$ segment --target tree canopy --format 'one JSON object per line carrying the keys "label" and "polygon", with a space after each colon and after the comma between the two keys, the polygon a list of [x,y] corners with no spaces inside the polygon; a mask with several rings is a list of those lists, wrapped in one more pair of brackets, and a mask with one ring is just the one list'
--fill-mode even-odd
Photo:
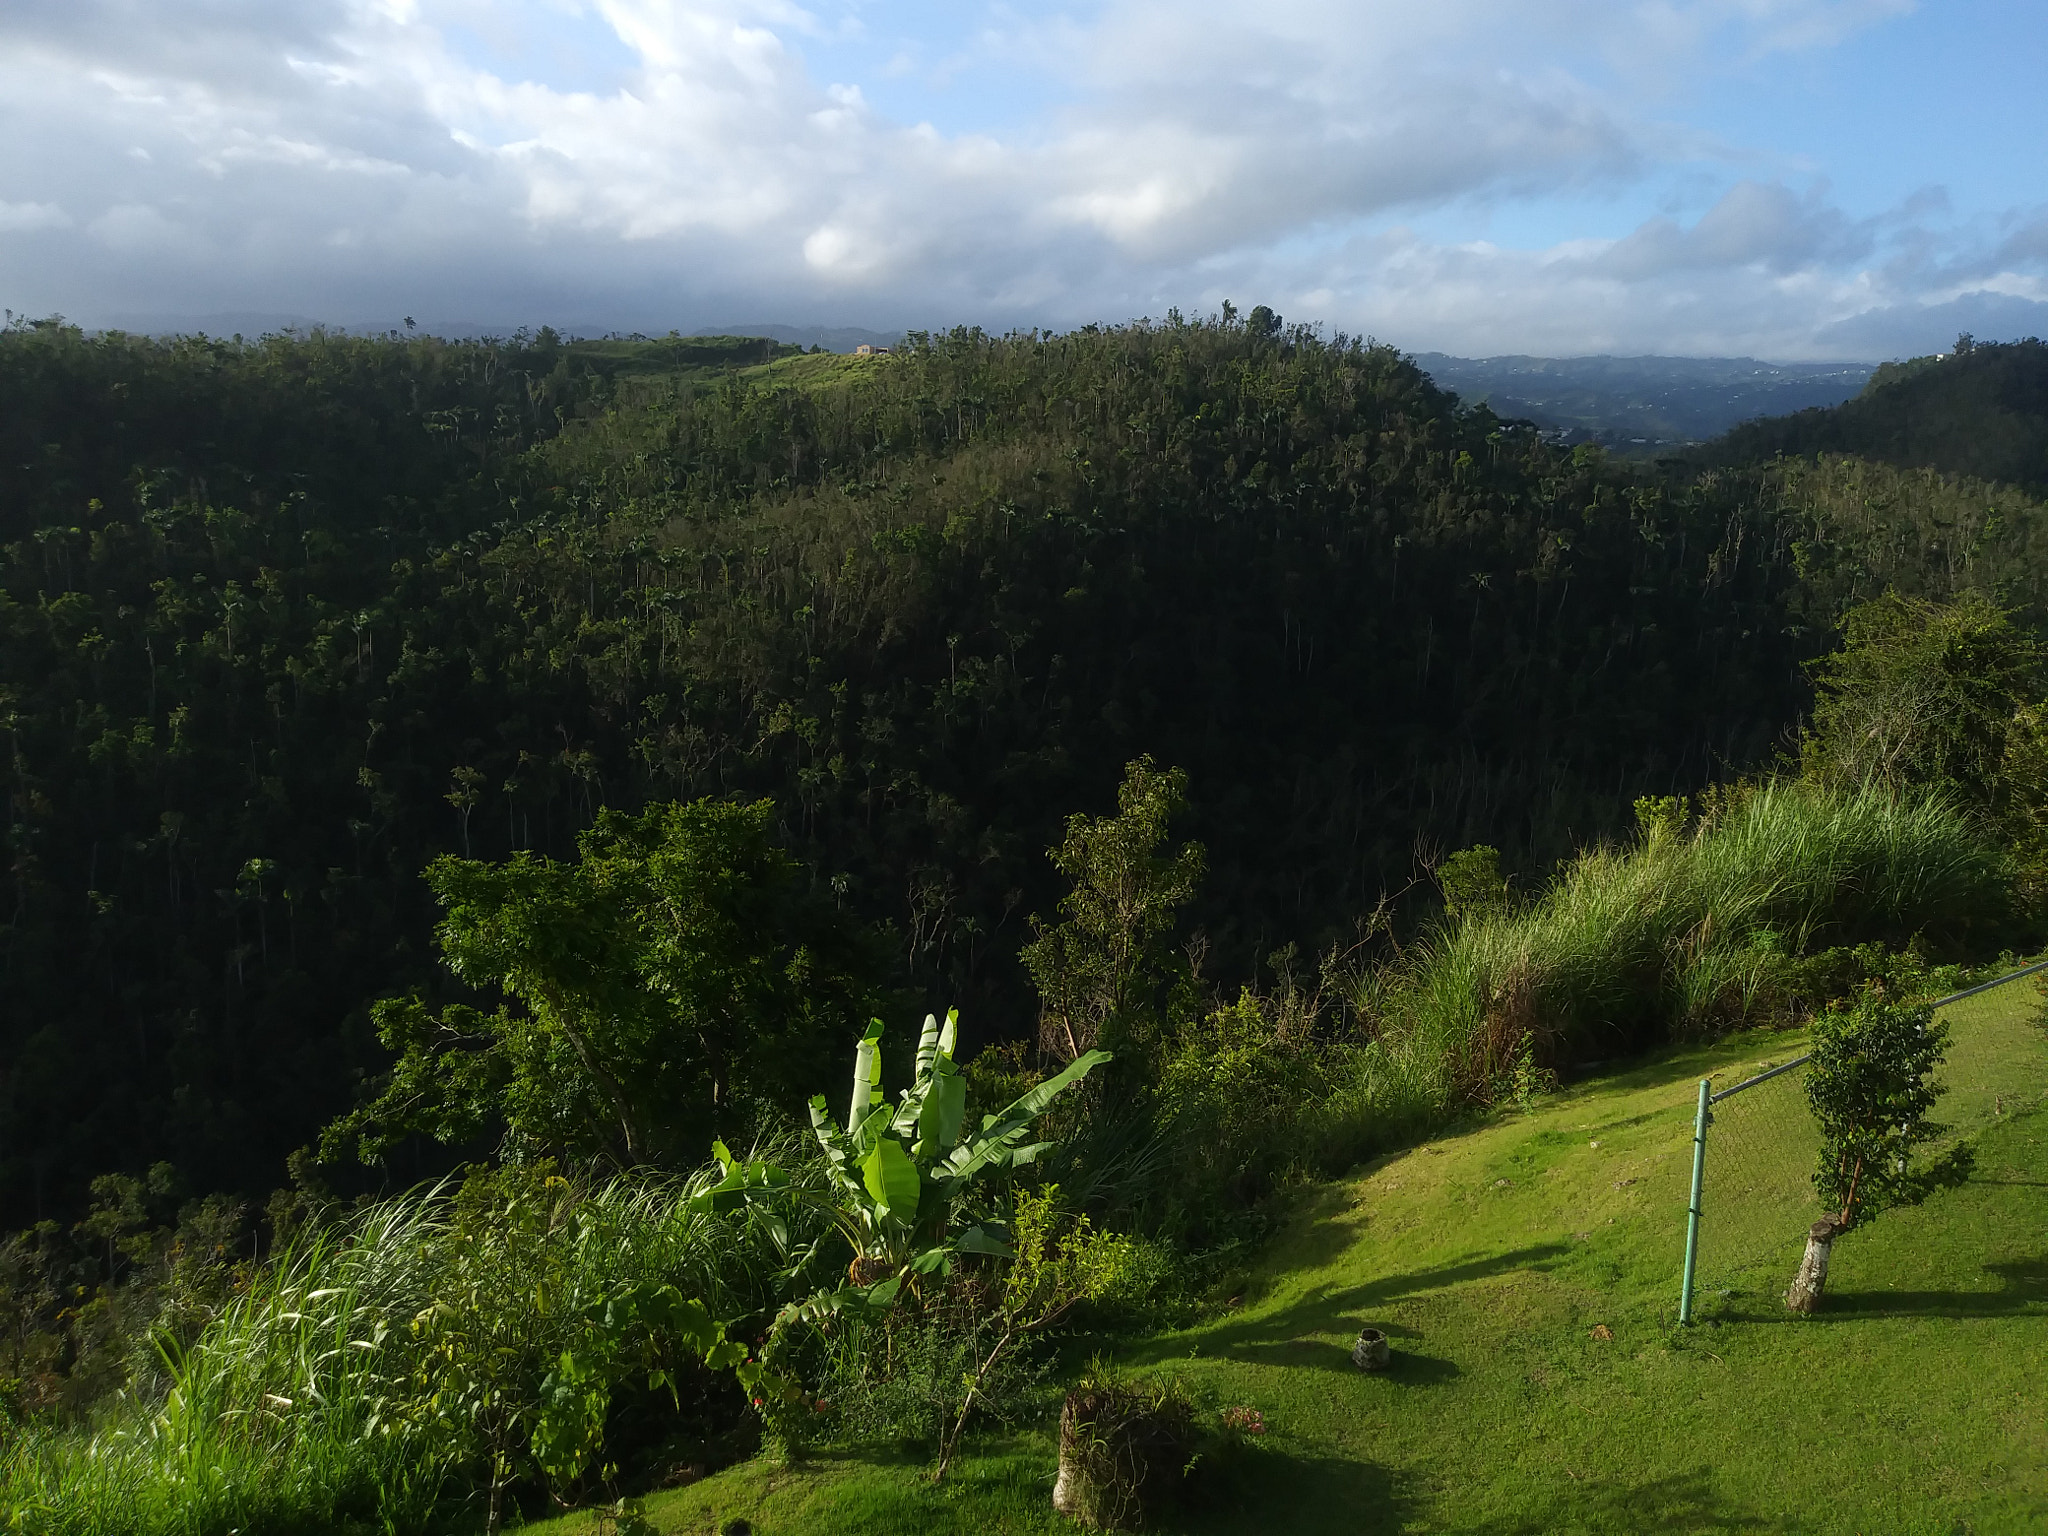
{"label": "tree canopy", "polygon": [[491,1013],[457,1002],[435,1014],[417,997],[384,1001],[375,1009],[380,1034],[397,1059],[382,1094],[329,1133],[336,1148],[353,1131],[371,1156],[408,1131],[461,1141],[500,1123],[525,1148],[694,1168],[713,1135],[739,1128],[759,1105],[791,1107],[809,1091],[808,1067],[864,1018],[873,1001],[875,956],[772,837],[773,806],[701,802],[653,807],[638,817],[607,809],[580,839],[578,859],[558,862],[523,851],[497,863],[440,857],[425,876],[446,912],[435,934],[449,969],[469,986],[505,1000]]}

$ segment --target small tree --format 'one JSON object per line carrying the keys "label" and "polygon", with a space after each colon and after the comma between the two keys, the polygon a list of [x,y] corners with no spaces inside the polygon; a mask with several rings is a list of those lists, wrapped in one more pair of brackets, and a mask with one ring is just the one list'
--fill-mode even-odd
{"label": "small tree", "polygon": [[500,1119],[524,1147],[637,1164],[687,1165],[709,1136],[745,1120],[744,1098],[793,1105],[831,1038],[861,1017],[870,1003],[868,947],[772,836],[773,805],[705,801],[656,807],[637,817],[604,810],[569,863],[518,853],[502,863],[439,858],[425,875],[447,913],[436,934],[448,966],[461,980],[504,999],[493,1013],[457,1003],[435,1013],[419,998],[387,1000],[374,1009],[380,1034],[397,1059],[380,1097],[329,1129],[321,1150],[331,1158],[352,1138],[367,1160],[408,1132],[466,1141]]}
{"label": "small tree", "polygon": [[1949,1028],[1935,1021],[1931,1005],[1893,1000],[1880,983],[1873,983],[1850,1005],[1837,1005],[1818,1020],[1806,1083],[1807,1097],[1823,1136],[1815,1186],[1828,1213],[1810,1227],[1806,1251],[1785,1300],[1789,1310],[1814,1312],[1823,1293],[1832,1242],[1841,1234],[1893,1206],[1919,1204],[1931,1191],[1966,1178],[1971,1166],[1970,1148],[1961,1145],[1931,1165],[1915,1166],[1915,1151],[1948,1129],[1926,1118],[1944,1088],[1931,1080],[1944,1055]]}
{"label": "small tree", "polygon": [[1021,953],[1041,997],[1040,1046],[1064,1062],[1078,1059],[1098,1044],[1150,1046],[1157,1033],[1159,997],[1176,965],[1170,939],[1179,908],[1194,894],[1204,872],[1204,849],[1195,842],[1162,853],[1170,818],[1186,804],[1187,775],[1179,769],[1159,770],[1147,756],[1129,764],[1118,792],[1118,814],[1108,817],[1069,816],[1063,845],[1050,852],[1054,865],[1073,885],[1059,904],[1059,922],[1031,921],[1036,936]]}

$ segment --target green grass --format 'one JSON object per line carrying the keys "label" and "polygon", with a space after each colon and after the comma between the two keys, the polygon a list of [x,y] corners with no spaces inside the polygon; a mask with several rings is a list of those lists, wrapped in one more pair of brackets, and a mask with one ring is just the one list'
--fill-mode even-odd
{"label": "green grass", "polygon": [[[1843,1238],[1820,1316],[1794,1320],[1777,1302],[1813,1208],[1797,1195],[1804,1160],[1775,1175],[1776,1196],[1726,1214],[1720,1235],[1755,1249],[1748,1284],[1717,1287],[1693,1330],[1674,1327],[1697,1079],[1733,1081],[1799,1050],[1798,1036],[1754,1036],[1668,1055],[1619,1077],[1583,1085],[1300,1193],[1285,1232],[1244,1278],[1239,1307],[1126,1351],[1131,1369],[1177,1372],[1205,1400],[1258,1405],[1272,1430],[1243,1475],[1165,1527],[1190,1532],[2004,1532],[2048,1530],[2048,1133],[2048,1040],[2034,1023],[2041,992],[2027,981],[1954,1008],[1951,1117],[1975,1127],[1980,1163],[1971,1183]],[[704,1533],[741,1514],[764,1536],[872,1532],[991,1533],[1072,1530],[1049,1512],[1053,1441],[1040,1426],[986,1441],[938,1488],[912,1460],[836,1454],[793,1469],[758,1460],[649,1500],[662,1531]],[[1347,1363],[1348,1343],[1365,1322],[1391,1333],[1398,1351],[1389,1374],[1365,1378]],[[541,1528],[557,1536],[591,1527],[578,1513]]]}

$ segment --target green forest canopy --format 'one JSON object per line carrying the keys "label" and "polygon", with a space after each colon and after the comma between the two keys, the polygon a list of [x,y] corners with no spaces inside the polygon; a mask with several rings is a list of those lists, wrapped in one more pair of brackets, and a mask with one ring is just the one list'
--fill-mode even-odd
{"label": "green forest canopy", "polygon": [[1036,1013],[1016,951],[1057,891],[1046,855],[1069,812],[1105,808],[1126,762],[1146,753],[1190,776],[1185,831],[1209,850],[1198,907],[1214,980],[1244,979],[1274,949],[1336,940],[1433,852],[1485,842],[1527,871],[1625,823],[1637,795],[1679,793],[1771,761],[1810,695],[1803,671],[1851,601],[1989,590],[2040,629],[2043,508],[2025,491],[1958,478],[1944,447],[1899,462],[1771,457],[1740,433],[1700,463],[1637,469],[1459,406],[1391,347],[1178,319],[1058,335],[923,335],[888,358],[666,356],[663,342],[305,337],[154,341],[35,322],[0,333],[0,717],[4,717],[7,858],[0,888],[0,1224],[74,1213],[93,1174],[171,1161],[195,1188],[259,1190],[388,1066],[369,1021],[372,1002],[410,989],[465,1000],[438,968],[425,868],[439,855],[569,857],[602,813],[709,796],[763,801],[814,898],[893,935],[888,986],[1015,1038]]}

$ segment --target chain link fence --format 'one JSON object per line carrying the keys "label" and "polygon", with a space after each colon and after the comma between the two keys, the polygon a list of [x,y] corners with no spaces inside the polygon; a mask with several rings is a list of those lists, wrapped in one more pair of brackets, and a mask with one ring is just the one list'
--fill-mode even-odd
{"label": "chain link fence", "polygon": [[[1709,1079],[1706,1125],[1696,1128],[1697,1201],[1693,1211],[1681,1321],[1690,1321],[1783,1291],[1798,1264],[1808,1226],[1820,1213],[1813,1182],[1821,1140],[1805,1096],[1805,1055],[1747,1060]],[[2048,994],[2048,960],[1937,1001],[1939,1017],[1950,1026],[1950,1040],[1938,1080],[1946,1089],[1932,1116],[1949,1130],[1932,1154],[2011,1114],[2048,1104],[2048,1028],[2044,1028],[2044,994]]]}

